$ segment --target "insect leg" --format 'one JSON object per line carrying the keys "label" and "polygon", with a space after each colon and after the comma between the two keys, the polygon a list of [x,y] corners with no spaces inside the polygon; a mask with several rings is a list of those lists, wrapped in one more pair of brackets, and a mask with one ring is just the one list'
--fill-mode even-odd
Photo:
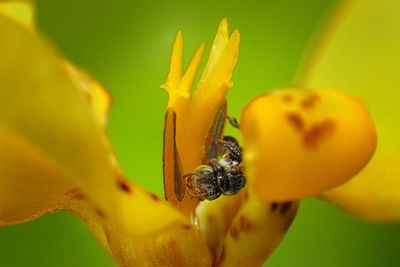
{"label": "insect leg", "polygon": [[231,125],[232,126],[238,129],[239,129],[239,123],[236,118],[232,117],[227,115],[226,118]]}

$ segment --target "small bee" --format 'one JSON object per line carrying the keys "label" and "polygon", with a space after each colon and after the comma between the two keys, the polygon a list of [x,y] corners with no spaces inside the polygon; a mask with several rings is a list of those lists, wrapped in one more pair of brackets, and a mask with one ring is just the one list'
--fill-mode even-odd
{"label": "small bee", "polygon": [[184,175],[183,179],[190,190],[187,191],[188,194],[200,200],[213,200],[222,195],[233,195],[238,193],[246,184],[246,179],[241,166],[242,158],[242,151],[236,139],[232,137],[228,136],[223,137],[223,132],[226,120],[235,128],[239,128],[239,124],[235,118],[227,116],[226,102],[220,108],[215,117],[213,124],[209,130],[208,137],[205,147],[206,154],[203,159],[203,164],[197,167],[194,172]]}
{"label": "small bee", "polygon": [[212,158],[209,160],[209,164],[200,165],[193,173],[186,174],[183,178],[187,178],[187,187],[191,190],[187,192],[192,196],[197,198],[200,200],[213,200],[221,196],[221,194],[228,195],[233,195],[238,193],[246,184],[246,179],[241,167],[242,157],[242,151],[234,137],[226,136],[221,140],[210,140],[221,148],[222,153],[220,159]]}
{"label": "small bee", "polygon": [[[176,143],[176,113],[172,110],[168,110],[165,118],[164,139],[164,166],[163,164],[165,196],[169,201],[177,203],[183,200],[186,194],[201,200],[212,200],[218,198],[221,194],[228,195],[233,195],[239,192],[246,184],[246,179],[241,166],[242,158],[242,152],[238,143],[233,137],[223,136],[223,129],[227,120],[233,127],[240,128],[236,119],[227,116],[226,102],[219,109],[208,132],[208,137],[205,143],[205,153],[202,161],[202,165],[195,169],[193,173],[182,175],[182,167],[178,149]],[[165,164],[166,161],[173,164]],[[173,179],[166,179],[172,177]]]}

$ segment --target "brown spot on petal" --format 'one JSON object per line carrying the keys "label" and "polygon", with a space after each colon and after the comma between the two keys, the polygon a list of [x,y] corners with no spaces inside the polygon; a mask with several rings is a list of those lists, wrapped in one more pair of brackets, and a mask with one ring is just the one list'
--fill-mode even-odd
{"label": "brown spot on petal", "polygon": [[292,207],[292,202],[286,202],[282,203],[282,204],[280,208],[280,213],[283,215],[287,213],[290,209],[291,205]]}
{"label": "brown spot on petal", "polygon": [[287,121],[297,130],[300,131],[302,131],[304,127],[304,122],[302,118],[299,114],[295,113],[287,113],[286,116]]}
{"label": "brown spot on petal", "polygon": [[320,99],[319,95],[315,94],[313,94],[303,99],[300,104],[303,109],[307,110],[313,108]]}
{"label": "brown spot on petal", "polygon": [[78,200],[82,200],[86,199],[86,195],[79,189],[78,188],[74,188],[70,190],[65,193],[66,196],[69,196],[73,198]]}
{"label": "brown spot on petal", "polygon": [[181,227],[185,230],[190,230],[192,228],[191,225],[186,224]]}
{"label": "brown spot on petal", "polygon": [[306,147],[310,148],[314,148],[318,146],[321,142],[324,139],[328,137],[334,132],[335,128],[335,124],[333,120],[329,119],[322,122],[318,123],[317,123],[310,128],[311,129],[307,131],[304,136],[304,143]]}
{"label": "brown spot on petal", "polygon": [[246,201],[247,201],[249,196],[248,192],[247,190],[244,194],[243,200]]}
{"label": "brown spot on petal", "polygon": [[160,201],[160,197],[157,195],[153,193],[149,193],[149,194],[153,201]]}
{"label": "brown spot on petal", "polygon": [[281,99],[284,103],[290,104],[293,100],[293,97],[291,95],[285,94],[287,95],[283,95]]}
{"label": "brown spot on petal", "polygon": [[118,180],[117,183],[118,187],[123,191],[126,193],[130,193],[131,191],[131,189],[129,185],[126,181],[120,180]]}
{"label": "brown spot on petal", "polygon": [[214,223],[215,219],[213,215],[211,214],[207,214],[207,221],[212,223],[213,221]]}
{"label": "brown spot on petal", "polygon": [[232,238],[236,240],[237,239],[239,234],[239,230],[238,230],[237,226],[232,226],[230,230],[230,234]]}
{"label": "brown spot on petal", "polygon": [[248,219],[246,217],[242,216],[241,215],[239,222],[240,230],[246,232],[248,232],[250,229],[252,225]]}
{"label": "brown spot on petal", "polygon": [[105,218],[106,217],[104,212],[100,209],[99,208],[95,208],[95,211],[97,215],[101,218]]}
{"label": "brown spot on petal", "polygon": [[276,202],[272,202],[274,203],[271,203],[270,208],[270,210],[272,213],[276,211],[279,205],[280,204]]}
{"label": "brown spot on petal", "polygon": [[239,219],[239,222],[235,225],[231,226],[230,233],[231,237],[236,240],[241,232],[247,232],[252,228],[252,224],[247,218],[242,215],[241,215]]}

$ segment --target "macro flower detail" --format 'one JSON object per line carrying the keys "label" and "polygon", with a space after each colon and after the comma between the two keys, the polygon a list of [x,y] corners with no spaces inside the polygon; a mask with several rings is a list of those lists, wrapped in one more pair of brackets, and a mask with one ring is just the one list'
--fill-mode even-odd
{"label": "macro flower detail", "polygon": [[[37,34],[33,22],[33,6],[27,2],[8,2],[0,3],[0,149],[0,227],[33,220],[47,212],[68,211],[82,219],[89,227],[105,251],[121,266],[260,266],[274,250],[286,233],[295,217],[300,199],[310,196],[324,197],[344,208],[368,218],[391,219],[395,209],[372,215],[368,208],[359,207],[354,192],[365,194],[358,186],[358,175],[354,186],[345,182],[362,171],[375,152],[377,137],[375,126],[367,108],[356,98],[331,89],[283,88],[255,98],[243,110],[240,121],[244,159],[243,165],[248,184],[234,196],[223,196],[213,201],[201,201],[187,193],[187,183],[182,177],[200,165],[210,149],[210,133],[218,132],[222,139],[225,121],[218,116],[227,110],[227,92],[233,86],[232,75],[238,59],[240,35],[238,29],[229,34],[227,20],[223,19],[219,26],[205,67],[192,94],[192,89],[205,48],[204,42],[199,46],[186,70],[183,69],[183,33],[178,32],[173,46],[168,76],[163,86],[169,97],[164,126],[163,165],[165,200],[125,177],[114,154],[106,134],[107,116],[110,106],[110,96],[100,83],[59,55],[51,45]],[[302,83],[304,88],[339,88],[333,83],[322,84],[329,75],[317,75],[320,65],[315,62],[309,76],[304,75]],[[367,199],[374,211],[389,201],[378,202],[390,190],[376,191],[378,198]],[[368,187],[374,182],[368,179],[360,182]]]}
{"label": "macro flower detail", "polygon": [[256,190],[261,198],[268,201],[282,201],[301,198],[314,195],[338,185],[351,178],[365,166],[375,151],[376,143],[376,133],[374,124],[366,108],[357,99],[335,91],[325,89],[315,90],[285,89],[261,96],[253,100],[244,110],[242,114],[241,126],[245,149],[245,160],[247,175],[254,181]]}
{"label": "macro flower detail", "polygon": [[[297,208],[297,201],[281,203],[263,203],[254,194],[252,189],[244,189],[239,195],[227,197],[223,196],[217,200],[198,203],[198,199],[186,194],[180,199],[176,186],[177,180],[181,179],[183,174],[191,172],[201,163],[207,148],[207,141],[219,110],[225,106],[227,90],[232,86],[231,76],[237,60],[239,44],[239,33],[236,29],[229,37],[227,20],[225,18],[220,24],[212,46],[210,56],[197,86],[191,97],[190,91],[204,48],[202,43],[196,52],[185,73],[182,75],[182,56],[183,40],[181,32],[178,32],[171,57],[170,70],[167,80],[162,87],[166,89],[169,95],[169,100],[164,133],[164,178],[167,199],[175,206],[185,214],[193,216],[194,224],[201,232],[212,254],[214,265],[219,266],[240,266],[244,264],[251,266],[259,266],[273,250],[288,228],[294,218]],[[252,245],[252,249],[248,249],[249,241]],[[177,187],[186,187],[185,183]]]}
{"label": "macro flower detail", "polygon": [[400,181],[398,168],[399,164],[398,149],[399,145],[398,110],[398,95],[396,85],[400,83],[397,71],[397,60],[400,56],[398,47],[400,42],[400,20],[398,15],[400,8],[398,1],[390,1],[378,2],[371,0],[362,1],[354,0],[342,4],[338,9],[338,14],[329,21],[317,42],[317,49],[310,51],[307,59],[301,68],[298,79],[298,83],[306,87],[312,87],[327,86],[348,92],[356,96],[367,105],[376,124],[378,139],[377,151],[371,161],[365,169],[348,182],[325,193],[321,196],[353,214],[364,219],[379,222],[391,222],[400,220],[400,195],[397,190]]}
{"label": "macro flower detail", "polygon": [[[297,207],[296,203],[273,205],[259,202],[250,191],[231,198],[221,198],[218,202],[201,204],[193,225],[188,214],[172,207],[168,202],[149,192],[125,178],[118,165],[104,131],[109,101],[108,95],[99,83],[58,56],[57,52],[32,29],[17,21],[19,17],[10,16],[2,12],[0,16],[1,49],[0,76],[1,119],[0,164],[1,183],[0,212],[0,225],[9,225],[33,220],[46,212],[66,210],[81,218],[90,228],[105,251],[121,266],[230,266],[246,262],[252,265],[260,265],[278,244],[294,217]],[[215,42],[208,71],[204,75],[204,87],[217,83],[223,101],[234,63],[226,70],[220,65],[236,59],[230,54],[221,53],[227,42],[227,23],[223,21]],[[227,46],[237,51],[238,39]],[[207,100],[205,95],[199,94],[200,103]],[[254,248],[248,251],[247,244],[251,240]],[[228,208],[217,215],[215,211],[224,207]],[[31,12],[31,6],[27,3],[23,8]],[[174,161],[165,156],[166,165]],[[180,129],[178,116],[176,129]]]}

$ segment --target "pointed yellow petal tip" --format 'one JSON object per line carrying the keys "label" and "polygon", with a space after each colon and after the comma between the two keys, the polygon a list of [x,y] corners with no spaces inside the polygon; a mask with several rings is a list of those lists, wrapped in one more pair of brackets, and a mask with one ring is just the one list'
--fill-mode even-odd
{"label": "pointed yellow petal tip", "polygon": [[169,71],[166,82],[161,86],[161,88],[166,89],[168,93],[170,93],[177,88],[178,85],[182,75],[182,65],[183,43],[183,36],[181,31],[178,31],[173,46],[172,53],[170,61]]}
{"label": "pointed yellow petal tip", "polygon": [[284,89],[272,93],[257,97],[245,109],[242,114],[241,129],[243,135],[246,171],[248,178],[252,180],[257,193],[264,201],[283,201],[297,199],[316,194],[345,182],[359,172],[369,161],[375,150],[377,140],[375,126],[368,111],[364,105],[355,98],[332,90],[318,90]]}
{"label": "pointed yellow petal tip", "polygon": [[227,18],[223,18],[220,23],[218,28],[218,32],[220,32],[226,34],[227,38],[228,36],[228,22]]}

